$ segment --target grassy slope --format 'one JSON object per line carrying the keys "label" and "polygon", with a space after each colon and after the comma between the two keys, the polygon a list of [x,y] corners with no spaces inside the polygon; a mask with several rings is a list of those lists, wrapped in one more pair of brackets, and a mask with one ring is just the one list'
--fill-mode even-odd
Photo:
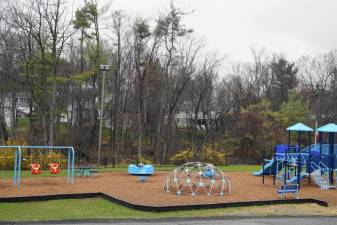
{"label": "grassy slope", "polygon": [[109,219],[145,219],[158,218],[181,217],[194,217],[217,216],[260,216],[283,215],[290,215],[294,216],[303,215],[337,215],[336,207],[334,208],[327,208],[315,205],[316,204],[296,205],[281,205],[273,206],[251,207],[228,208],[222,209],[196,210],[157,213],[137,211],[115,204],[103,199],[97,198],[92,199],[83,199],[61,200],[38,202],[16,203],[0,203],[0,221],[30,221],[49,220],[72,219],[100,219],[104,218]]}

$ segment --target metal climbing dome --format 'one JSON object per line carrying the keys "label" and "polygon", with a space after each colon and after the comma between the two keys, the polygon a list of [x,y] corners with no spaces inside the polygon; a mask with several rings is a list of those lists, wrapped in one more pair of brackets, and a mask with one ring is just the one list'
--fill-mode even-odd
{"label": "metal climbing dome", "polygon": [[174,169],[167,177],[164,184],[164,188],[163,188],[165,192],[174,193],[178,195],[184,194],[193,196],[199,194],[205,194],[211,196],[221,196],[232,193],[231,187],[230,180],[226,177],[222,171],[213,165],[208,163],[198,162],[190,162],[182,165]]}

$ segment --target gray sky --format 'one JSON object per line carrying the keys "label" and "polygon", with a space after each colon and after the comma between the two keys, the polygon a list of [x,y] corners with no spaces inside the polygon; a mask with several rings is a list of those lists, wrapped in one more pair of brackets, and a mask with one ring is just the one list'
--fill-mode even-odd
{"label": "gray sky", "polygon": [[[302,55],[315,55],[319,53],[324,53],[337,47],[337,0],[290,0],[175,0],[175,5],[187,11],[196,10],[192,14],[186,17],[185,24],[194,29],[197,36],[205,41],[210,50],[214,50],[220,55],[228,55],[232,61],[246,61],[250,60],[250,46],[265,47],[268,52],[282,53],[294,60]],[[125,10],[133,15],[141,15],[150,19],[155,18],[159,11],[164,11],[169,5],[169,0],[113,0],[112,8],[117,8]]]}

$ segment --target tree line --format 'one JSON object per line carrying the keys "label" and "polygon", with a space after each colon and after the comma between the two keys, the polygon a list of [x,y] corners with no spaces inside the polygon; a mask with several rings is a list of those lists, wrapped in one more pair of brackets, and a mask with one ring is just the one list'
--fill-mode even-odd
{"label": "tree line", "polygon": [[[0,143],[23,139],[33,145],[73,145],[82,154],[90,158],[96,158],[100,117],[104,118],[103,141],[103,158],[114,165],[132,160],[149,160],[159,163],[166,163],[179,151],[188,149],[194,159],[201,159],[203,149],[210,149],[243,158],[259,159],[261,148],[285,141],[284,129],[292,123],[301,121],[313,125],[315,120],[321,123],[336,121],[336,105],[337,52],[333,51],[317,56],[305,56],[293,62],[284,55],[266,52],[263,48],[251,48],[252,61],[245,63],[230,63],[227,59],[208,50],[206,44],[198,39],[191,28],[184,25],[184,19],[190,13],[176,7],[172,0],[166,12],[158,13],[156,19],[150,20],[140,16],[132,17],[127,12],[113,9],[113,5],[100,5],[94,0],[87,0],[72,13],[68,1],[56,0],[29,0],[22,2],[8,0],[0,4],[0,41]],[[29,113],[22,117],[18,116],[18,94],[27,96]],[[108,64],[112,66],[107,73],[104,91],[100,64]],[[179,127],[178,114],[184,115],[185,125]],[[11,119],[9,124],[5,122],[6,109]],[[101,101],[104,111],[100,112]],[[103,90],[105,98],[101,100]]]}

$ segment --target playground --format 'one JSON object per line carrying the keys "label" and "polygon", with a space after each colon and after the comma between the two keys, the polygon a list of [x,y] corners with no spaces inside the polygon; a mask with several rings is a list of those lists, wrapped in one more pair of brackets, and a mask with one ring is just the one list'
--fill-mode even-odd
{"label": "playground", "polygon": [[[194,196],[184,195],[179,196],[169,193],[163,192],[163,181],[169,173],[167,172],[157,172],[145,182],[141,183],[134,177],[122,172],[105,172],[94,178],[76,178],[76,182],[72,185],[65,182],[63,177],[52,177],[30,178],[22,179],[22,184],[19,191],[16,187],[12,185],[12,179],[1,180],[1,185],[0,198],[24,196],[37,196],[66,194],[85,193],[94,193],[101,192],[118,199],[134,204],[150,206],[165,206],[184,205],[203,204],[220,203],[280,200],[278,193],[277,195],[278,186],[272,186],[272,177],[266,177],[265,184],[261,184],[261,177],[252,176],[250,172],[225,172],[231,181],[233,191],[230,195],[220,196],[216,196],[198,195]],[[300,199],[311,198],[321,200],[326,202],[331,206],[337,206],[337,197],[336,199],[337,190],[322,190],[315,186],[309,185],[304,181],[299,195]],[[291,195],[288,199],[292,199]]]}
{"label": "playground", "polygon": [[[266,159],[264,151],[262,167],[259,172],[255,166],[254,170],[244,171],[240,170],[236,171],[226,170],[231,167],[216,167],[209,163],[195,162],[189,162],[176,167],[172,166],[163,171],[149,164],[130,164],[128,168],[121,168],[117,172],[107,171],[91,166],[75,166],[75,151],[73,147],[55,146],[1,146],[14,154],[13,175],[12,179],[8,176],[0,180],[0,202],[15,202],[69,198],[91,198],[100,196],[122,205],[137,209],[153,209],[164,208],[164,211],[183,209],[203,209],[201,208],[264,205],[298,203],[314,203],[333,208],[337,208],[336,161],[336,145],[334,141],[334,135],[337,131],[337,124],[328,124],[317,129],[319,138],[312,143],[311,138],[313,129],[301,123],[299,123],[287,128],[288,140],[287,144],[276,145],[271,159]],[[37,150],[41,160],[35,159],[31,156],[29,161],[24,149]],[[44,155],[54,151],[59,153],[57,157],[48,162],[43,161]],[[23,160],[30,163],[30,170],[21,171]],[[293,132],[297,134],[297,140],[291,140]],[[307,133],[307,139],[303,142],[303,136]],[[40,163],[44,163],[46,167],[43,168]]]}

